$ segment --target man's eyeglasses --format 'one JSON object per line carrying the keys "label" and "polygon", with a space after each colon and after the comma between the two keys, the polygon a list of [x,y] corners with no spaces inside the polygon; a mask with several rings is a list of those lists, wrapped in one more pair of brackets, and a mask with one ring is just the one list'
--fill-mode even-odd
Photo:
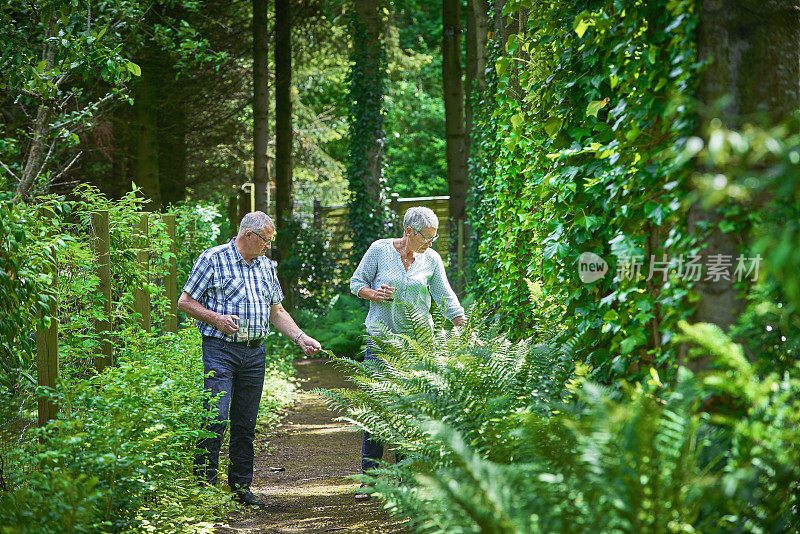
{"label": "man's eyeglasses", "polygon": [[274,241],[275,239],[274,235],[270,240],[268,240],[256,232],[254,231],[250,231],[266,243],[271,245]]}
{"label": "man's eyeglasses", "polygon": [[416,234],[421,235],[426,242],[426,243],[431,244],[436,241],[439,237],[439,235],[437,234],[431,237],[426,237],[423,233],[412,228],[412,231]]}

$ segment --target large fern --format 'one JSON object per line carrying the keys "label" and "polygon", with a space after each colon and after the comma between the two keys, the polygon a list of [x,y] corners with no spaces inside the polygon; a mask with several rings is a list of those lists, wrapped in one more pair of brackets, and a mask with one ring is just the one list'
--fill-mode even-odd
{"label": "large fern", "polygon": [[[343,418],[396,447],[406,458],[398,466],[383,466],[364,478],[395,513],[405,517],[417,531],[435,533],[558,533],[785,532],[798,528],[800,486],[800,367],[793,375],[758,377],[736,346],[721,331],[707,325],[685,326],[686,340],[717,361],[717,369],[698,377],[681,367],[676,383],[666,388],[654,371],[649,382],[613,388],[595,384],[585,378],[589,371],[571,362],[571,347],[554,347],[527,341],[513,343],[501,334],[481,335],[473,317],[468,328],[446,330],[440,317],[431,324],[411,314],[414,326],[401,335],[386,335],[375,339],[379,361],[361,363],[336,357],[333,362],[352,377],[358,389],[319,391],[331,407],[343,411]],[[739,411],[712,416],[700,409],[702,400],[717,394],[725,394]]]}

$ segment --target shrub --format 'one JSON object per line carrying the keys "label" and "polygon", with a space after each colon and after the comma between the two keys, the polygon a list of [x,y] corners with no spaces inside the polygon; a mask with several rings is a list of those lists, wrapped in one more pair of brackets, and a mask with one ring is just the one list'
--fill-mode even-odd
{"label": "shrub", "polygon": [[[800,453],[795,445],[800,437],[800,364],[787,373],[759,376],[737,346],[714,326],[682,324],[685,342],[694,344],[696,355],[713,356],[717,368],[697,376],[681,366],[674,384],[663,384],[654,369],[647,380],[610,389],[588,380],[583,365],[573,370],[568,346],[559,351],[524,340],[513,344],[501,335],[476,343],[469,330],[428,330],[417,320],[414,335],[396,336],[379,341],[383,363],[360,363],[338,358],[337,364],[349,370],[360,390],[321,391],[331,406],[345,412],[343,418],[376,435],[406,457],[399,465],[381,468],[362,478],[384,497],[390,509],[408,519],[418,531],[436,533],[473,532],[785,532],[800,525]],[[707,411],[711,399],[724,399],[725,410]]]}
{"label": "shrub", "polygon": [[322,346],[336,355],[356,359],[363,358],[363,350],[366,332],[364,324],[368,309],[368,303],[350,294],[338,294],[333,297],[324,312],[319,314],[308,312],[298,314],[298,321],[307,333],[319,341]]}
{"label": "shrub", "polygon": [[[200,427],[211,414],[203,410],[201,339],[195,328],[160,337],[129,331],[124,337],[118,365],[88,379],[76,380],[49,394],[62,405],[58,418],[34,432],[39,440],[34,440],[21,452],[27,473],[19,473],[9,480],[10,492],[0,494],[0,522],[8,532],[52,533],[71,532],[116,532],[150,528],[162,531],[161,526],[212,517],[231,508],[230,496],[217,490],[199,488],[191,471],[196,442],[206,433]],[[276,411],[290,399],[294,387],[285,367],[274,362],[270,363],[259,415],[261,424],[273,424]]]}

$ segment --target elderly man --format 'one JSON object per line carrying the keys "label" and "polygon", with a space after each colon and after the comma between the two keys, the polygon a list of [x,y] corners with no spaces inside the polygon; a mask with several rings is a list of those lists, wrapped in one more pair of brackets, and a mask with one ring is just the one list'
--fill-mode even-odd
{"label": "elderly man", "polygon": [[263,257],[274,239],[275,227],[271,217],[257,210],[244,216],[237,236],[227,243],[204,251],[196,261],[178,302],[178,308],[194,319],[203,337],[202,344],[205,387],[216,400],[217,417],[205,427],[216,435],[201,441],[197,447],[205,452],[196,457],[195,473],[211,485],[216,484],[220,448],[226,424],[230,419],[230,465],[228,471],[228,483],[239,501],[251,505],[263,505],[250,490],[253,473],[255,427],[265,374],[264,336],[269,332],[269,322],[300,346],[306,355],[313,355],[321,349],[320,344],[301,330],[281,304],[283,297],[272,262]]}

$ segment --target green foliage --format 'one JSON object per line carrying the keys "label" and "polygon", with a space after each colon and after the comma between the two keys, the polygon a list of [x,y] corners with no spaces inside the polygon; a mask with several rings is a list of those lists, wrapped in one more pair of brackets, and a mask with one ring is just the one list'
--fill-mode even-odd
{"label": "green foliage", "polygon": [[162,338],[129,336],[120,353],[119,365],[91,378],[75,381],[48,395],[62,405],[58,418],[35,432],[37,440],[30,441],[25,449],[18,451],[29,472],[9,480],[12,491],[0,495],[0,517],[8,532],[83,532],[115,532],[134,529],[146,519],[151,522],[159,521],[160,506],[182,495],[190,499],[202,493],[208,498],[213,494],[197,488],[190,471],[195,444],[202,434],[201,423],[209,415],[202,410],[202,369],[199,334],[188,328],[179,335]]}
{"label": "green foliage", "polygon": [[[431,533],[644,532],[787,532],[800,525],[800,453],[795,445],[800,435],[800,365],[785,373],[760,374],[743,356],[743,349],[713,325],[681,325],[681,341],[691,344],[693,357],[711,357],[717,368],[696,376],[681,366],[674,385],[666,386],[653,368],[645,381],[610,389],[588,379],[583,364],[573,370],[569,356],[527,340],[511,344],[505,337],[482,334],[477,342],[472,330],[432,331],[417,317],[414,336],[398,336],[378,341],[383,362],[359,363],[337,357],[336,363],[349,371],[360,390],[320,391],[332,408],[345,411],[344,418],[394,447],[405,459],[398,465],[378,469],[362,479],[384,498],[389,509],[409,520],[415,531]],[[724,397],[726,410],[704,408]]]}
{"label": "green foliage", "polygon": [[503,456],[518,438],[511,433],[518,423],[518,409],[528,405],[538,412],[550,413],[549,402],[556,404],[570,395],[565,386],[571,375],[572,364],[564,355],[547,346],[533,344],[529,341],[514,344],[503,336],[477,342],[473,328],[444,330],[440,313],[432,331],[425,320],[412,313],[410,319],[414,334],[372,339],[379,345],[377,352],[382,361],[357,362],[348,358],[334,357],[335,362],[352,376],[360,390],[322,391],[332,408],[345,411],[349,420],[412,456],[415,463],[433,465],[442,455],[441,447],[428,441],[419,425],[431,419],[439,420],[464,433],[464,438],[474,447],[491,458]]}
{"label": "green foliage", "polygon": [[179,292],[188,278],[195,261],[204,250],[226,242],[238,233],[238,228],[230,228],[230,222],[221,212],[218,206],[208,203],[192,201],[170,204],[168,212],[176,214],[176,261]]}
{"label": "green foliage", "polygon": [[766,370],[785,370],[794,366],[800,340],[800,323],[796,320],[800,309],[800,285],[794,271],[800,260],[800,172],[797,164],[800,160],[800,115],[795,113],[777,124],[765,126],[756,121],[735,129],[728,128],[718,119],[712,119],[701,137],[691,137],[685,144],[681,157],[695,161],[697,171],[693,178],[700,199],[705,205],[712,206],[724,213],[726,230],[747,235],[750,245],[744,257],[759,258],[758,267],[747,277],[745,310],[732,333],[737,340],[741,340],[749,357],[758,359]]}
{"label": "green foliage", "polygon": [[[441,83],[440,36],[432,48],[421,42],[416,45],[405,37],[409,32],[422,41],[422,36],[412,28],[419,27],[426,39],[437,32],[441,35],[441,28],[434,30],[427,25],[432,21],[420,12],[411,13],[409,4],[394,15],[400,19],[387,29],[388,81],[385,101],[386,113],[386,132],[385,147],[387,163],[385,173],[389,190],[403,197],[448,195],[446,158],[445,153],[445,125]],[[436,27],[441,25],[441,13],[436,13]]]}
{"label": "green foliage", "polygon": [[339,278],[338,257],[339,251],[331,242],[330,232],[304,224],[298,219],[287,220],[284,228],[277,234],[276,245],[278,249],[289,250],[289,255],[278,264],[277,271],[279,280],[287,287],[292,288],[293,294],[285,295],[290,309],[304,309],[316,313],[320,313],[338,289],[333,282]]}
{"label": "green foliage", "polygon": [[358,359],[363,358],[363,351],[365,334],[364,319],[368,310],[368,303],[350,294],[342,294],[334,295],[328,304],[326,309],[319,313],[306,312],[298,314],[297,321],[307,334],[319,341],[323,347],[337,356]]}
{"label": "green foliage", "polygon": [[[203,422],[212,415],[203,410],[201,339],[193,326],[177,334],[158,335],[166,304],[162,282],[169,256],[165,228],[161,220],[151,216],[149,275],[140,272],[135,261],[139,245],[135,231],[142,201],[132,192],[117,201],[110,201],[89,186],[76,189],[77,201],[66,202],[57,198],[39,198],[36,205],[2,203],[4,246],[1,250],[8,292],[2,292],[9,305],[0,316],[3,353],[0,377],[0,406],[4,420],[0,432],[2,481],[7,487],[0,494],[0,521],[2,533],[118,532],[129,531],[182,532],[192,530],[192,523],[232,512],[230,497],[219,490],[199,488],[191,472],[192,460]],[[100,345],[94,322],[104,316],[93,260],[91,213],[96,210],[110,211],[113,334],[117,363],[98,375],[93,371],[93,359]],[[50,319],[59,321],[60,381],[54,389],[37,388],[33,358],[33,331],[48,320],[50,275],[46,265],[54,256],[58,263],[57,283],[51,295],[58,299],[59,315]],[[275,424],[279,408],[288,403],[294,392],[291,365],[283,354],[270,356],[259,415],[260,425]],[[193,254],[192,246],[207,248],[217,236],[213,214],[189,213],[177,225],[186,247],[178,255]],[[132,313],[132,291],[139,286],[151,289],[155,334],[141,332]],[[37,395],[59,404],[59,417],[40,429],[25,429],[34,413]],[[34,318],[39,308],[46,313],[41,321]]]}
{"label": "green foliage", "polygon": [[[519,303],[525,300],[525,278],[541,282],[543,293],[561,303],[565,333],[585,345],[579,355],[593,366],[596,378],[606,380],[622,375],[638,378],[652,364],[665,369],[674,364],[676,349],[673,339],[678,320],[689,315],[687,283],[675,277],[645,281],[647,270],[633,280],[613,276],[630,253],[646,258],[690,254],[695,250],[683,223],[689,186],[687,163],[675,157],[675,143],[691,134],[694,124],[689,98],[698,80],[694,36],[697,19],[693,2],[668,1],[625,3],[614,0],[597,0],[590,2],[506,3],[504,14],[516,19],[524,6],[527,22],[505,42],[495,40],[491,46],[496,68],[489,77],[489,95],[476,95],[475,207],[471,216],[480,240],[475,276],[480,293],[500,310],[503,324],[521,336],[532,334],[533,323]],[[582,252],[595,252],[609,263],[610,275],[586,285],[578,278],[577,261]]]}
{"label": "green foliage", "polygon": [[[0,406],[6,408],[19,403],[25,373],[32,371],[35,340],[32,334],[31,325],[39,324],[43,325],[49,322],[51,295],[43,291],[51,277],[47,265],[51,263],[58,246],[37,241],[41,228],[35,216],[26,206],[14,203],[7,197],[0,199],[0,305]],[[42,312],[41,320],[37,321],[37,312]]]}
{"label": "green foliage", "polygon": [[[351,261],[356,264],[377,236],[385,235],[392,221],[388,202],[374,202],[375,197],[387,198],[386,187],[380,146],[384,145],[384,100],[386,76],[386,60],[384,47],[381,42],[370,42],[366,28],[357,15],[351,14],[351,30],[355,45],[351,57],[351,66],[347,79],[350,90],[349,94],[350,108],[348,116],[349,156],[347,171],[350,192],[348,218],[352,240]],[[373,173],[378,177],[379,182],[374,184]],[[372,164],[377,164],[377,170],[369,168]]]}

